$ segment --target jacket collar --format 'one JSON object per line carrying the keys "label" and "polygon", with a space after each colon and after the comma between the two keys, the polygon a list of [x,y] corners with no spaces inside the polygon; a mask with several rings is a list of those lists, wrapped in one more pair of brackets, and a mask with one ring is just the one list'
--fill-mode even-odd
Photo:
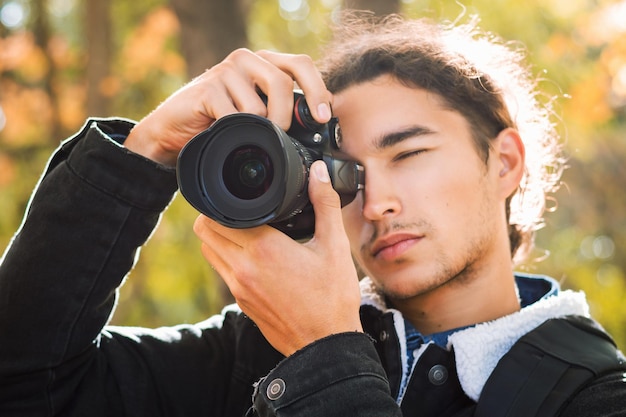
{"label": "jacket collar", "polygon": [[521,337],[539,326],[549,319],[573,315],[589,317],[589,308],[583,292],[561,291],[556,295],[544,298],[512,314],[459,331],[451,335],[448,340],[448,349],[454,348],[459,378],[462,388],[470,398],[477,401],[484,385],[499,361]]}
{"label": "jacket collar", "polygon": [[[477,401],[484,385],[498,362],[522,336],[531,331],[549,319],[570,315],[589,316],[589,308],[583,292],[559,291],[557,282],[550,278],[533,275],[521,275],[516,275],[523,308],[519,311],[492,321],[477,324],[449,335],[447,348],[454,351],[459,380],[464,391],[472,400]],[[384,296],[370,278],[365,277],[360,284],[361,288],[362,304],[372,306],[383,312],[393,314],[394,326],[400,344],[403,378],[403,387],[408,373],[406,339],[403,316],[398,310],[388,307]],[[421,350],[422,353],[428,345],[424,345]]]}

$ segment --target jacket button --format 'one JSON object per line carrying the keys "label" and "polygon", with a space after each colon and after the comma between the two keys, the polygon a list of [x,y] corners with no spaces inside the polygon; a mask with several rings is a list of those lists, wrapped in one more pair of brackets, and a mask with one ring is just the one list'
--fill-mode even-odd
{"label": "jacket button", "polygon": [[428,374],[428,378],[430,382],[434,385],[438,386],[443,384],[447,381],[448,377],[448,371],[445,366],[441,365],[434,365],[430,370]]}
{"label": "jacket button", "polygon": [[380,332],[379,336],[379,340],[382,342],[384,342],[388,340],[390,336],[389,337],[389,333],[385,330],[384,330]]}
{"label": "jacket button", "polygon": [[268,398],[271,400],[276,400],[280,398],[284,394],[286,386],[284,380],[277,378],[270,382],[270,384],[268,385],[266,393]]}

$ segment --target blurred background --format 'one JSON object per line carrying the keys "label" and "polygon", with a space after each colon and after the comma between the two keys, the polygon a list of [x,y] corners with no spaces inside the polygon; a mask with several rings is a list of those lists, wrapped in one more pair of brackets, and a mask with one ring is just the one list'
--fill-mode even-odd
{"label": "blurred background", "polygon": [[[379,14],[396,12],[411,16],[464,21],[477,14],[482,28],[524,45],[548,96],[559,96],[556,108],[570,167],[564,174],[563,185],[550,204],[544,228],[538,232],[534,263],[521,267],[524,271],[553,275],[567,288],[586,290],[594,315],[614,335],[620,347],[626,348],[626,167],[626,4],[625,0],[477,0],[473,1],[377,0],[87,0],[0,0],[0,250],[7,246],[22,217],[27,201],[52,150],[66,137],[78,130],[88,116],[121,116],[138,120],[172,92],[238,47],[263,48],[316,56],[327,35],[328,23],[340,8],[370,9]],[[197,213],[178,195],[151,240],[142,250],[141,259],[120,292],[120,301],[112,322],[125,325],[155,326],[197,322],[215,313],[232,298],[200,254],[198,243],[190,228]]]}

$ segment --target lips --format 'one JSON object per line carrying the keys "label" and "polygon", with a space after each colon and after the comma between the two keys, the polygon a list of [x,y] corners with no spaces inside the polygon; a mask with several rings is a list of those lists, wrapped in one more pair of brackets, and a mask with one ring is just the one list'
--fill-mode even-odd
{"label": "lips", "polygon": [[398,234],[388,235],[375,241],[371,248],[371,253],[374,258],[390,261],[395,259],[402,255],[420,240],[422,236],[413,234],[403,233]]}

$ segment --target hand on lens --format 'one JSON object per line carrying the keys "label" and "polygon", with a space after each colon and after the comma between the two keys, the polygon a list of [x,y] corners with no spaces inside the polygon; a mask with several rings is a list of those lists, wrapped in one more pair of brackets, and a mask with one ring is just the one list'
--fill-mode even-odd
{"label": "hand on lens", "polygon": [[201,241],[203,254],[225,281],[242,309],[255,322],[269,342],[283,354],[288,355],[320,338],[337,333],[362,330],[359,318],[360,297],[357,273],[351,257],[349,245],[343,226],[339,197],[333,189],[324,162],[316,161],[311,169],[312,174],[309,182],[309,196],[315,210],[315,236],[307,243],[299,243],[268,225],[247,229],[229,229],[204,216],[199,216],[193,228]]}
{"label": "hand on lens", "polygon": [[[220,63],[209,69],[173,94],[140,122],[135,127],[125,142],[127,148],[165,165],[174,166],[179,152],[192,137],[209,127],[218,118],[237,112],[251,113],[268,118],[285,130],[290,126],[292,112],[294,80],[303,91],[315,120],[324,123],[331,118],[330,105],[332,98],[309,56],[284,54],[266,51],[252,52],[246,49],[240,49],[233,52]],[[268,98],[267,108],[257,92],[262,91]]]}

